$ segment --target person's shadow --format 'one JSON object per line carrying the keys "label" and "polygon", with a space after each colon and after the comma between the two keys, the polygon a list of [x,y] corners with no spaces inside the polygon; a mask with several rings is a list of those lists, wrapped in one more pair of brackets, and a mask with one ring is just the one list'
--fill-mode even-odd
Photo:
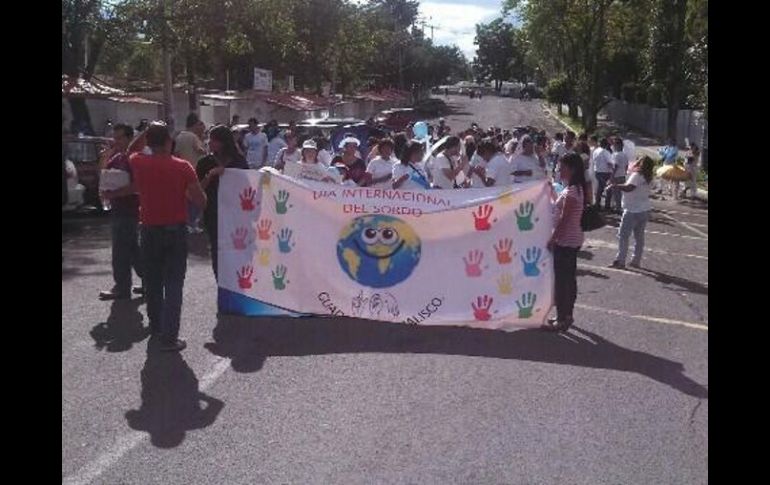
{"label": "person's shadow", "polygon": [[121,352],[129,350],[134,344],[142,341],[150,335],[150,328],[143,326],[142,315],[137,308],[145,301],[141,298],[129,300],[115,300],[111,303],[110,312],[107,321],[96,324],[89,333],[94,341],[94,346],[100,350],[105,349],[109,352]]}
{"label": "person's shadow", "polygon": [[400,323],[379,322],[346,318],[254,318],[220,315],[213,335],[215,342],[206,344],[206,348],[217,355],[232,358],[232,368],[239,372],[255,372],[260,370],[267,356],[294,356],[365,352],[388,353],[420,353],[477,356],[569,365],[600,369],[607,369],[640,374],[694,397],[708,398],[707,388],[687,377],[682,364],[646,353],[623,348],[591,332],[575,327],[568,334],[553,334],[534,329],[525,329],[513,332],[493,331],[462,327],[405,325]]}
{"label": "person's shadow", "polygon": [[160,352],[152,341],[148,346],[147,359],[141,373],[142,390],[141,395],[142,402],[140,409],[126,411],[125,416],[129,426],[133,429],[149,433],[154,446],[162,448],[170,448],[178,446],[184,439],[187,431],[207,427],[213,423],[224,406],[223,402],[199,391],[198,380],[179,352]]}

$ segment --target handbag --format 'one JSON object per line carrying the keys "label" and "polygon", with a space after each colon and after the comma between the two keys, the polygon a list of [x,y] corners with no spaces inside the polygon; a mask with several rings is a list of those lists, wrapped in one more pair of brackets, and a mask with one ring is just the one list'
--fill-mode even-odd
{"label": "handbag", "polygon": [[592,231],[603,227],[606,225],[606,221],[600,213],[598,208],[594,205],[588,205],[584,207],[581,219],[581,227],[584,232]]}

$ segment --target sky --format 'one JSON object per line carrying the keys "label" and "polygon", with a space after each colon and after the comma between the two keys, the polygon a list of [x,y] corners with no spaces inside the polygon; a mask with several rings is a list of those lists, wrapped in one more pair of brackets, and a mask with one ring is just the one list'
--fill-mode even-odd
{"label": "sky", "polygon": [[[502,0],[420,0],[420,13],[426,22],[435,26],[433,40],[436,45],[449,45],[456,44],[465,55],[468,60],[472,61],[475,55],[476,46],[474,45],[475,27],[476,23],[486,23],[500,16],[502,7]],[[430,28],[426,26],[426,35],[430,36]]]}

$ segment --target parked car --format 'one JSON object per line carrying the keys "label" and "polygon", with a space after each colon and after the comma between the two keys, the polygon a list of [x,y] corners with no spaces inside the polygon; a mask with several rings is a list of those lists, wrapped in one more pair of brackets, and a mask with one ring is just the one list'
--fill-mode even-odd
{"label": "parked car", "polygon": [[379,125],[394,131],[403,131],[410,122],[418,121],[420,115],[412,108],[395,108],[380,112],[375,118],[375,122]]}
{"label": "parked car", "polygon": [[[62,139],[65,162],[65,167],[68,161],[72,163],[71,169],[74,168],[77,178],[77,182],[83,186],[83,203],[101,208],[101,203],[98,192],[100,168],[99,163],[99,156],[102,150],[112,142],[110,138],[90,136],[68,136]],[[72,188],[72,182],[67,187]],[[73,198],[68,195],[68,201]]]}
{"label": "parked car", "polygon": [[414,106],[414,110],[421,116],[429,118],[434,118],[443,115],[447,110],[447,105],[443,100],[434,98],[429,98],[417,102]]}

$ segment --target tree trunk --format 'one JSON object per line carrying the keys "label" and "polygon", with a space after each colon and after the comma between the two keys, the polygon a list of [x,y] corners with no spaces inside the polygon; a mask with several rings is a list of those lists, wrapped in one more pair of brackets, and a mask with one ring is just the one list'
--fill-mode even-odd
{"label": "tree trunk", "polygon": [[562,104],[560,101],[557,105],[557,112],[559,116],[563,115],[563,109]]}
{"label": "tree trunk", "polygon": [[69,97],[68,100],[72,115],[72,125],[71,127],[74,135],[81,132],[87,135],[94,135],[94,131],[92,125],[88,108],[84,97]]}
{"label": "tree trunk", "polygon": [[191,112],[198,113],[199,109],[197,97],[196,81],[194,60],[191,54],[188,51],[186,58],[186,65],[188,88],[188,107]]}

